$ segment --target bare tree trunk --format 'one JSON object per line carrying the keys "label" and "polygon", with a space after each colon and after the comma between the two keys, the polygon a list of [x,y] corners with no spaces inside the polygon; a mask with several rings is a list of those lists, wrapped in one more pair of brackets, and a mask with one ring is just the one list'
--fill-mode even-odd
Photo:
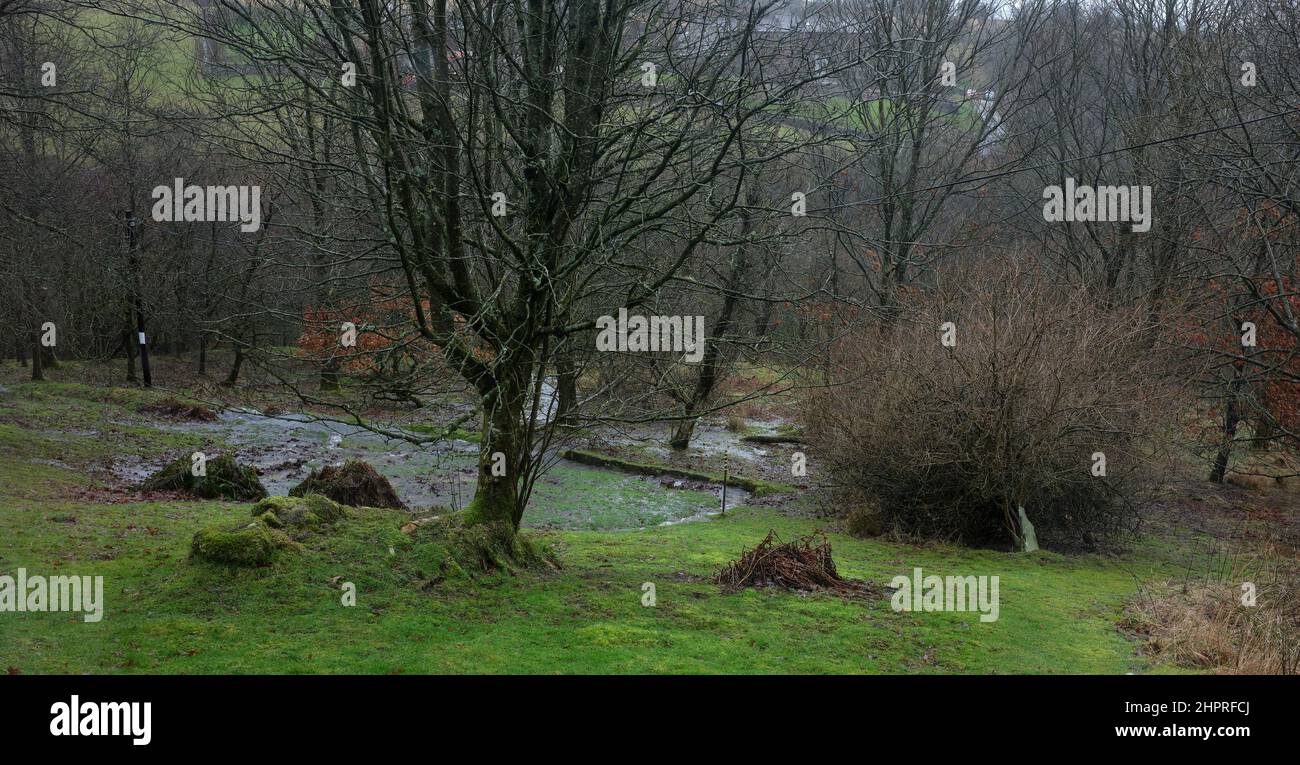
{"label": "bare tree trunk", "polygon": [[138,253],[138,221],[135,217],[134,210],[130,210],[125,213],[128,239],[128,262],[134,287],[133,303],[136,325],[138,348],[144,388],[152,388],[152,380],[146,331],[146,325],[142,295],[142,281]]}
{"label": "bare tree trunk", "polygon": [[1216,483],[1223,483],[1228,462],[1232,451],[1233,442],[1240,419],[1238,399],[1244,383],[1243,371],[1241,362],[1237,362],[1234,371],[1233,378],[1229,386],[1229,395],[1224,414],[1223,433],[1224,439],[1217,453],[1210,477],[1210,481]]}
{"label": "bare tree trunk", "polygon": [[226,387],[232,387],[236,385],[244,358],[244,348],[242,342],[235,342],[235,356],[228,374],[222,384]]}
{"label": "bare tree trunk", "polygon": [[39,340],[39,333],[33,330],[30,336],[32,355],[31,380],[36,381],[44,381],[42,351]]}
{"label": "bare tree trunk", "polygon": [[570,354],[565,352],[563,345],[557,350],[555,365],[557,374],[557,391],[558,399],[555,420],[558,424],[569,424],[572,420],[577,408],[577,373],[573,358]]}
{"label": "bare tree trunk", "polygon": [[[238,300],[239,304],[243,304],[247,298],[250,285],[257,270],[261,245],[275,214],[276,208],[272,203],[267,208],[263,217],[264,223],[258,234],[258,238],[252,249],[248,264],[242,278]],[[256,342],[257,338],[255,326],[245,328],[243,332],[237,332],[234,337],[235,355],[231,368],[222,385],[226,387],[233,387],[237,382],[244,359],[245,343],[244,339],[245,334],[249,335],[252,342]]]}
{"label": "bare tree trunk", "polygon": [[[696,342],[706,342],[705,351],[701,360],[699,375],[693,390],[683,409],[686,418],[676,422],[669,443],[670,448],[681,450],[689,447],[697,419],[694,415],[706,407],[713,394],[714,389],[726,363],[726,355],[721,346],[730,332],[739,299],[737,295],[748,267],[747,244],[742,240],[752,232],[752,218],[748,207],[742,209],[741,232],[742,242],[737,246],[726,285],[727,289],[716,325],[712,343],[700,337]],[[746,203],[751,206],[758,202],[757,195],[751,187]]]}
{"label": "bare tree trunk", "polygon": [[1256,450],[1267,450],[1274,440],[1278,438],[1279,432],[1275,422],[1268,409],[1267,390],[1262,386],[1255,386],[1249,420],[1251,424],[1252,432],[1251,447]]}
{"label": "bare tree trunk", "polygon": [[122,338],[124,350],[127,362],[127,373],[126,378],[127,382],[133,383],[137,382],[136,367],[136,347],[133,341],[132,333],[128,318],[128,322],[122,331]]}
{"label": "bare tree trunk", "polygon": [[216,258],[218,237],[216,222],[211,225],[211,237],[209,250],[204,269],[203,280],[203,295],[201,306],[199,341],[198,373],[199,377],[206,377],[207,351],[210,335],[208,322],[213,311],[213,302],[212,272]]}
{"label": "bare tree trunk", "polygon": [[[771,300],[764,301],[757,314],[755,321],[755,336],[762,343],[766,337],[771,324],[773,309],[773,304]],[[837,292],[832,292],[833,295],[837,295]]]}
{"label": "bare tree trunk", "polygon": [[137,297],[136,312],[136,321],[138,348],[144,388],[152,388],[152,379],[144,317],[142,304]]}
{"label": "bare tree trunk", "polygon": [[338,391],[340,387],[339,381],[340,377],[341,362],[337,357],[331,356],[321,368],[320,381],[320,391],[325,392]]}

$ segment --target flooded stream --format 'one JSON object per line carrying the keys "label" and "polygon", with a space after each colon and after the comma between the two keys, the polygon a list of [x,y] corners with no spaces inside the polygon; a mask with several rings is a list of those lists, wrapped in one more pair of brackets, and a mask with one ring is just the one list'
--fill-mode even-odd
{"label": "flooded stream", "polygon": [[[270,417],[251,410],[232,409],[222,412],[215,422],[162,424],[160,428],[202,435],[213,443],[232,447],[238,459],[259,469],[263,484],[271,494],[285,494],[315,469],[354,458],[363,459],[388,478],[401,498],[412,508],[463,507],[473,496],[479,445],[456,438],[419,445],[386,437],[361,427],[292,414]],[[523,525],[538,528],[609,530],[641,528],[704,518],[721,511],[721,488],[710,484],[655,476],[642,476],[555,459],[536,484]],[[112,467],[116,476],[125,481],[137,482],[162,464],[119,462]],[[727,509],[744,504],[749,493],[735,487],[727,488]],[[718,436],[711,432],[701,439],[702,450],[724,448]],[[733,448],[742,451],[757,451],[733,438]]]}

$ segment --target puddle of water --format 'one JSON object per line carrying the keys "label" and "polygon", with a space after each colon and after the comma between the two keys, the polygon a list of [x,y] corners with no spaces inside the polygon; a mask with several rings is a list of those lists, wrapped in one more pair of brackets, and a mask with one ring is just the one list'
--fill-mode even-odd
{"label": "puddle of water", "polygon": [[144,463],[132,458],[120,458],[109,464],[108,471],[114,478],[127,486],[134,486],[141,483],[155,473],[163,465],[159,463]]}

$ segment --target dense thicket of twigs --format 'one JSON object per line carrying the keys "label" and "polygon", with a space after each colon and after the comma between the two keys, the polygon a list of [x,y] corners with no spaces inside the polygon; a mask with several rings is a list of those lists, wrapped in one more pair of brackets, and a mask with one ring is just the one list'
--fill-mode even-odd
{"label": "dense thicket of twigs", "polygon": [[1042,544],[1059,547],[1096,546],[1118,537],[1136,521],[1137,510],[1150,495],[1176,420],[1169,410],[1178,393],[1170,381],[1175,360],[1161,346],[1156,328],[1139,310],[1106,308],[1085,292],[1054,287],[1034,267],[1010,259],[996,269],[964,273],[960,283],[908,304],[908,318],[883,332],[858,334],[846,341],[825,374],[832,386],[812,397],[809,415],[810,436],[842,488],[874,507],[887,525],[911,534],[980,543],[1012,543],[1020,534],[1018,507],[1024,508]]}

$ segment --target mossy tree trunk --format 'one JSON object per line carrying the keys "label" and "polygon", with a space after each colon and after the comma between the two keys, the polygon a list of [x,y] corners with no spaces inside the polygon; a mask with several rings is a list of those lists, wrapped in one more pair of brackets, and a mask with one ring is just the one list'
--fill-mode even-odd
{"label": "mossy tree trunk", "polygon": [[674,425],[670,439],[669,444],[672,449],[681,450],[688,449],[697,420],[696,418],[692,417],[686,419],[680,420]]}
{"label": "mossy tree trunk", "polygon": [[523,513],[524,503],[521,499],[520,487],[529,470],[528,459],[531,452],[528,429],[525,424],[528,372],[532,365],[515,364],[497,368],[493,377],[496,384],[485,392],[482,420],[481,445],[475,494],[464,515],[466,524],[493,523],[508,524],[510,528],[517,529]]}

